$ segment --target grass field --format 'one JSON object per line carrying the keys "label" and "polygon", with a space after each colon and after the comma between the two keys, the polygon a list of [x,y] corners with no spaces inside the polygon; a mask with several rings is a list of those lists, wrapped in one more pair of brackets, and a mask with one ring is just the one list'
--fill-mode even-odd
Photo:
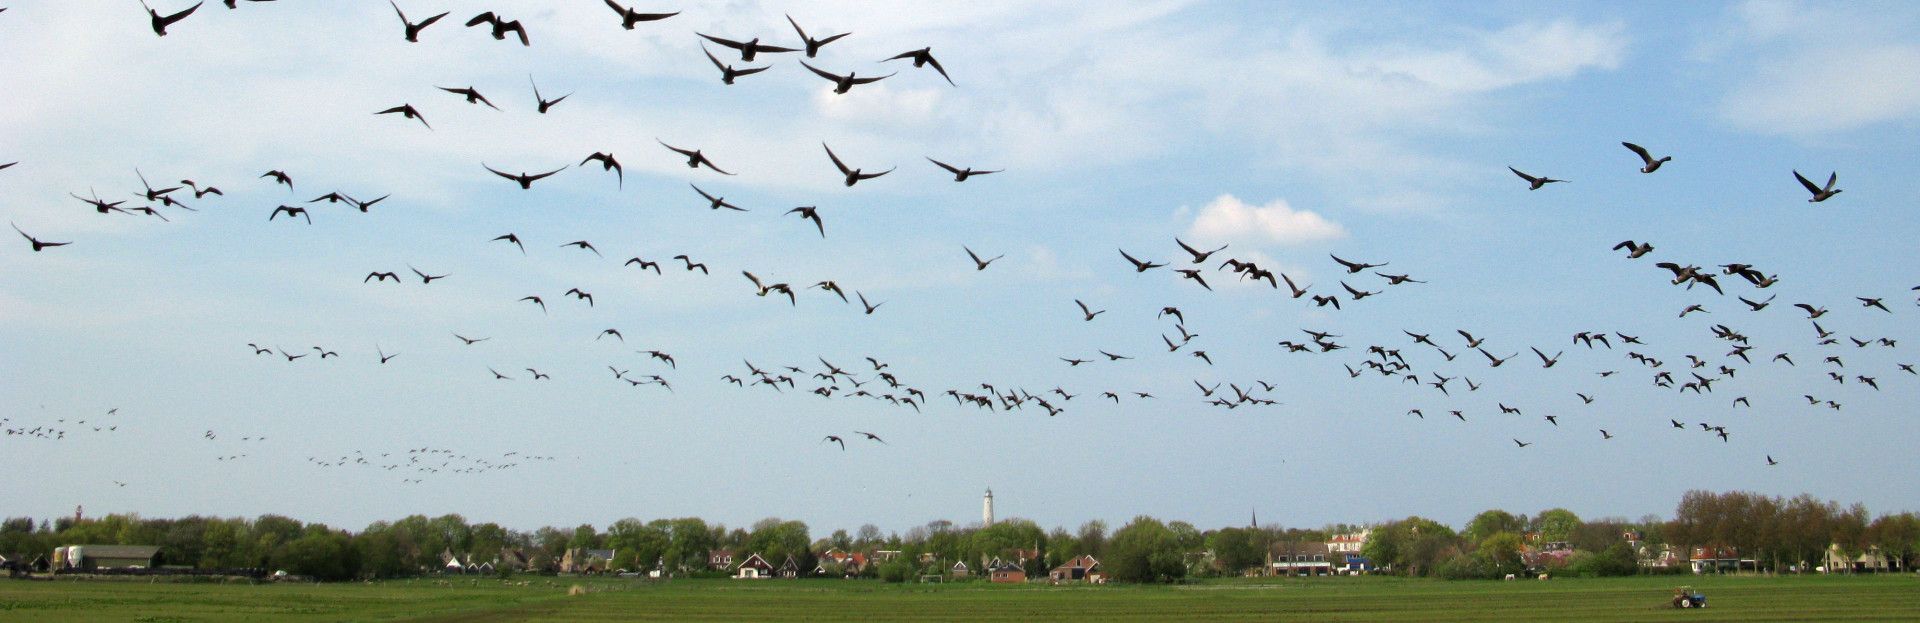
{"label": "grass field", "polygon": [[[1046,587],[978,584],[889,585],[873,581],[757,581],[704,580],[661,583],[610,579],[527,578],[525,586],[493,579],[424,580],[326,585],[171,584],[140,581],[0,581],[0,620],[181,622],[196,621],[490,621],[771,620],[966,621],[996,620],[1163,621],[1167,620],[1456,621],[1920,621],[1920,578],[1903,575],[1870,577],[1669,577],[1503,582],[1454,582],[1384,578],[1336,578],[1269,580],[1226,580],[1176,586]],[[1662,607],[1673,586],[1688,582],[1710,597],[1707,610],[1676,610]],[[576,584],[588,589],[585,595],[569,596],[566,589]]]}

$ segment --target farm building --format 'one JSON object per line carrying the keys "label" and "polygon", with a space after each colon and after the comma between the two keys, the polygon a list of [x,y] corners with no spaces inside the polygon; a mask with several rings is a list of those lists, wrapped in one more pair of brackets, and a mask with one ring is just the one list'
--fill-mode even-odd
{"label": "farm building", "polygon": [[736,569],[733,577],[737,579],[763,579],[775,577],[775,568],[757,553],[748,556]]}
{"label": "farm building", "polygon": [[615,556],[616,550],[608,549],[595,549],[571,548],[566,551],[560,563],[559,573],[582,574],[603,573],[608,571]]}
{"label": "farm building", "polygon": [[1007,561],[997,561],[988,567],[990,581],[994,583],[1024,583],[1027,579],[1024,569],[1018,565]]}
{"label": "farm building", "polygon": [[1269,552],[1268,570],[1270,575],[1280,576],[1299,575],[1307,576],[1328,575],[1333,572],[1333,565],[1327,543],[1323,542],[1305,542],[1296,541],[1276,543]]}
{"label": "farm building", "polygon": [[56,559],[61,570],[88,571],[114,569],[146,569],[158,566],[159,546],[119,545],[77,545],[56,549]]}
{"label": "farm building", "polygon": [[1102,583],[1105,579],[1105,575],[1098,561],[1090,555],[1084,555],[1071,559],[1050,571],[1049,576],[1050,580],[1054,582],[1084,581],[1096,583]]}

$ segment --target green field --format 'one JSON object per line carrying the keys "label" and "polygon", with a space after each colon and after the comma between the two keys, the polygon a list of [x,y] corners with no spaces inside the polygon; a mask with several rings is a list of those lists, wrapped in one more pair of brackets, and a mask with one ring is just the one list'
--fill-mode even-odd
{"label": "green field", "polygon": [[[756,581],[704,580],[666,582],[535,577],[506,582],[495,579],[416,580],[360,584],[168,584],[143,581],[0,581],[0,621],[414,621],[853,620],[883,621],[1080,620],[1521,621],[1781,621],[1785,620],[1920,621],[1920,578],[1904,575],[1868,577],[1670,577],[1504,582],[1456,582],[1386,578],[1332,578],[1272,580],[1226,580],[1176,586],[1051,587],[982,584],[888,585],[873,581]],[[1662,607],[1673,586],[1686,581],[1710,597],[1708,610],[1676,610]],[[585,587],[585,595],[567,595],[568,587]]]}

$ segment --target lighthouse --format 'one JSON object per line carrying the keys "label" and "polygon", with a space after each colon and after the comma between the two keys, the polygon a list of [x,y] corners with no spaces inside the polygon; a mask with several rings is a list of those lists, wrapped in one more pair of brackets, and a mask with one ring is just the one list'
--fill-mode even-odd
{"label": "lighthouse", "polygon": [[990,488],[986,490],[983,502],[983,526],[993,526],[994,520],[993,495]]}

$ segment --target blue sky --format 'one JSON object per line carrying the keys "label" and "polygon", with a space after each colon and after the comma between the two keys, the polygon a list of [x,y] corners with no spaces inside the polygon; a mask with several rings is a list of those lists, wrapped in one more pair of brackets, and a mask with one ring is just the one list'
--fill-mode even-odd
{"label": "blue sky", "polygon": [[[1479,510],[1566,507],[1588,517],[1668,514],[1685,489],[1741,489],[1862,501],[1877,511],[1909,510],[1920,484],[1881,476],[1913,447],[1914,335],[1915,129],[1920,113],[1920,11],[1895,3],[1352,5],[1337,9],[1278,3],[979,3],[882,9],[862,3],[714,3],[626,32],[602,3],[499,0],[486,6],[527,24],[531,48],[463,28],[470,4],[404,2],[411,19],[454,10],[410,45],[386,2],[209,5],[156,38],[135,3],[14,1],[0,17],[1,159],[0,215],[41,239],[75,244],[34,254],[21,239],[0,247],[0,401],[8,427],[60,426],[66,440],[5,437],[4,454],[35,472],[0,485],[6,513],[283,514],[350,527],[413,513],[454,513],[522,528],[691,515],[739,526],[770,515],[802,519],[821,532],[870,522],[897,531],[935,519],[972,520],[983,488],[994,488],[1000,513],[1060,526],[1145,513],[1212,526],[1242,522],[1250,508],[1285,526],[1375,521],[1418,513],[1458,524]],[[816,36],[852,31],[811,61],[828,70],[899,74],[840,96],[785,54],[755,60],[773,69],[723,86],[694,33],[794,44],[786,13]],[[870,380],[869,355],[932,398],[921,413],[870,400],[728,385],[746,366],[820,368],[819,357]],[[1582,329],[1627,332],[1684,381],[1687,354],[1726,364],[1714,323],[1751,335],[1756,359],[1704,396],[1658,388],[1622,346],[1590,351],[1567,340]],[[140,189],[135,167],[158,185],[189,177],[227,192],[157,218],[96,214],[68,193],[120,199]],[[556,457],[482,474],[423,474],[320,462],[427,447],[497,462],[507,453]],[[1213,270],[1225,256],[1254,261],[1328,294],[1345,282],[1383,294],[1330,311]],[[1419,373],[1468,377],[1485,387],[1448,396],[1375,375],[1348,378],[1372,344],[1401,349]],[[1726,297],[1669,285],[1655,262],[1754,264],[1782,282],[1764,291],[1725,276]],[[1076,394],[1061,413],[961,409],[941,392],[981,385]],[[813,289],[792,306],[755,295],[740,270],[801,286],[828,278],[883,305],[873,316]],[[1186,266],[1172,239],[1227,249],[1206,268],[1211,293],[1162,268],[1136,275],[1114,250]],[[1222,409],[1204,404],[1192,382],[1272,383],[1279,406]],[[627,179],[575,166],[524,191],[482,169],[549,171],[601,150],[616,154]],[[273,208],[336,191],[363,198],[393,194],[369,213],[314,203],[313,225],[266,219]],[[1461,354],[1460,328],[1521,359],[1495,370],[1470,351],[1449,363],[1402,332],[1406,328]],[[1823,306],[1836,337],[1895,338],[1899,347],[1819,346],[1797,301]],[[1327,254],[1379,262],[1429,283],[1386,287],[1379,277],[1344,274]],[[621,261],[686,253],[712,267],[713,275],[639,272]],[[1810,205],[1790,171],[1838,173],[1844,195]],[[824,141],[853,166],[897,171],[846,189],[819,146]],[[451,278],[431,284],[361,284],[363,275],[413,266]],[[1303,328],[1335,332],[1348,351],[1284,353]],[[702,149],[736,177],[689,169],[655,140]],[[930,46],[958,86],[886,56]],[[1159,336],[1179,334],[1158,309],[1180,307],[1193,343],[1169,354]],[[323,345],[339,359],[255,357],[247,342],[301,352]],[[925,158],[1002,172],[956,184]],[[618,382],[605,366],[668,378],[673,391]],[[472,85],[504,110],[473,106],[434,88]],[[1646,176],[1623,139],[1674,159]],[[1505,167],[1572,180],[1530,193]],[[529,74],[548,97],[574,93],[547,116],[534,113]],[[1656,252],[1634,261],[1608,248],[1624,238],[1654,243]],[[752,210],[711,212],[689,182]],[[410,102],[434,125],[370,113]],[[828,235],[783,211],[817,204]],[[1750,313],[1733,296],[1777,296],[1773,307]],[[1826,355],[1842,356],[1849,383],[1828,381]],[[1102,349],[1136,359],[1065,366]],[[256,177],[271,168],[293,175],[295,192]],[[1004,259],[976,272],[961,247]],[[527,254],[488,239],[510,231],[526,240]],[[1854,296],[1884,297],[1894,313],[1862,308]],[[1807,406],[1803,393],[1845,404],[1841,411]],[[594,307],[561,295],[574,286],[595,294]],[[1566,357],[1542,370],[1530,346]],[[1083,322],[1074,299],[1109,312]],[[1690,423],[1726,425],[1726,443]],[[676,369],[634,351],[672,352]],[[559,245],[585,238],[606,257]],[[626,344],[593,337],[617,327]]]}

